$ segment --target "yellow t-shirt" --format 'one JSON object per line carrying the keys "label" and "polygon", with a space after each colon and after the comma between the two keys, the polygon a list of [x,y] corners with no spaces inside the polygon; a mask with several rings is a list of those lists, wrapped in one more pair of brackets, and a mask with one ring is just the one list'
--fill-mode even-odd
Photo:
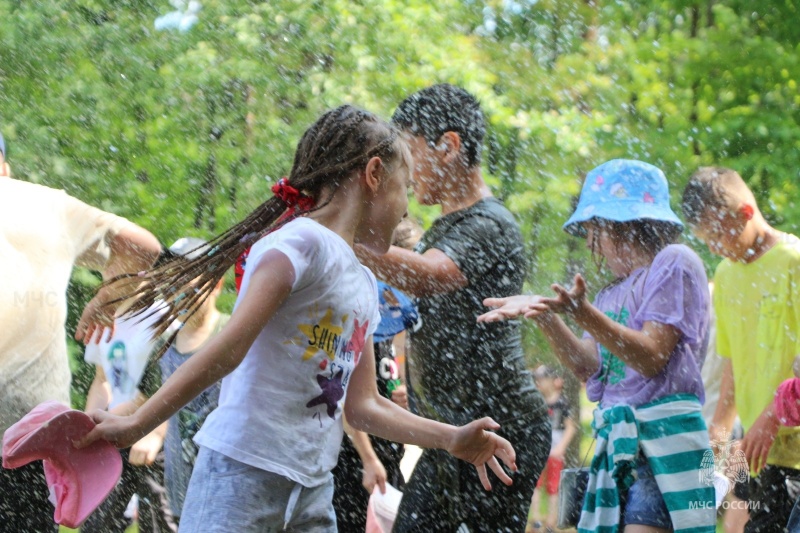
{"label": "yellow t-shirt", "polygon": [[[787,234],[761,257],[749,264],[722,260],[715,274],[714,307],[717,318],[717,353],[732,360],[736,407],[744,429],[748,430],[762,412],[774,398],[775,391],[783,380],[793,377],[792,366],[795,356],[800,354],[800,258],[800,240]],[[767,463],[792,468],[800,468],[800,428],[781,427]]]}

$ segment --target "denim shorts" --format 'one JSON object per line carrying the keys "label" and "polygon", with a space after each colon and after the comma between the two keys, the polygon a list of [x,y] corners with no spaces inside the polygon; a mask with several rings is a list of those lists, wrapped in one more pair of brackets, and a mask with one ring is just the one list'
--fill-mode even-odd
{"label": "denim shorts", "polygon": [[640,457],[637,466],[637,479],[629,489],[625,500],[624,519],[624,525],[636,524],[644,525],[666,529],[672,529],[672,522],[665,501],[650,467],[646,460]]}
{"label": "denim shorts", "polygon": [[245,464],[205,447],[201,447],[192,474],[182,512],[179,529],[179,533],[273,533],[282,532],[337,533],[336,520],[332,502],[334,488],[332,475],[326,483],[316,487],[305,487],[283,476]]}

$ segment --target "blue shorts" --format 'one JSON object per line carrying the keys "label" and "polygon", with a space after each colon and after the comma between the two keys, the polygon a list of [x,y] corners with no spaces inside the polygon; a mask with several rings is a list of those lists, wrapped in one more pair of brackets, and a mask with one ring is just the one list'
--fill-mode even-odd
{"label": "blue shorts", "polygon": [[629,489],[626,499],[623,521],[625,525],[635,524],[644,525],[666,529],[672,529],[672,522],[665,501],[650,467],[646,459],[640,457],[637,466],[637,472],[638,478]]}
{"label": "blue shorts", "polygon": [[333,478],[319,486],[310,488],[302,486],[280,475],[245,464],[205,447],[201,447],[192,474],[182,512],[179,529],[179,533],[254,533],[277,532],[336,533],[336,516],[332,505],[333,489]]}

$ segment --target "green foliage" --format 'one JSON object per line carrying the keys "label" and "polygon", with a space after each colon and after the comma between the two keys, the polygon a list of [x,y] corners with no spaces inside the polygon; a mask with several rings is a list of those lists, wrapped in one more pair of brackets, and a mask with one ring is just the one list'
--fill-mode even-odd
{"label": "green foliage", "polygon": [[[599,2],[582,0],[444,0],[434,3],[418,0],[204,1],[199,24],[186,33],[154,30],[153,19],[172,9],[166,0],[91,0],[35,2],[0,0],[0,129],[6,137],[16,176],[56,187],[150,228],[167,245],[184,234],[209,237],[239,219],[269,194],[269,184],[288,171],[299,134],[325,109],[350,101],[388,117],[403,96],[432,83],[446,81],[462,85],[480,97],[492,125],[486,144],[485,170],[490,184],[522,221],[532,262],[529,290],[547,292],[552,281],[567,282],[575,270],[587,271],[594,289],[602,284],[583,245],[560,231],[587,170],[613,157],[640,158],[661,166],[669,177],[676,209],[682,187],[697,166],[716,164],[734,167],[749,181],[769,219],[792,232],[800,219],[798,198],[800,73],[797,49],[796,1],[772,1],[660,0]],[[414,205],[411,211],[429,224],[437,212]],[[542,340],[531,330],[531,351],[544,351]]]}

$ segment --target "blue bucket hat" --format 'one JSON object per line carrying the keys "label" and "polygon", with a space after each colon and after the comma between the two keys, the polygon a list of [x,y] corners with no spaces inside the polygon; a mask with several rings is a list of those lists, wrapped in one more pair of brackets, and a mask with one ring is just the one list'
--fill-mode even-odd
{"label": "blue bucket hat", "polygon": [[587,234],[581,223],[597,218],[618,222],[647,219],[671,223],[682,229],[683,225],[671,208],[667,181],[663,172],[653,165],[635,160],[615,159],[602,164],[589,172],[584,183],[576,209],[562,229],[575,236],[583,237]]}

